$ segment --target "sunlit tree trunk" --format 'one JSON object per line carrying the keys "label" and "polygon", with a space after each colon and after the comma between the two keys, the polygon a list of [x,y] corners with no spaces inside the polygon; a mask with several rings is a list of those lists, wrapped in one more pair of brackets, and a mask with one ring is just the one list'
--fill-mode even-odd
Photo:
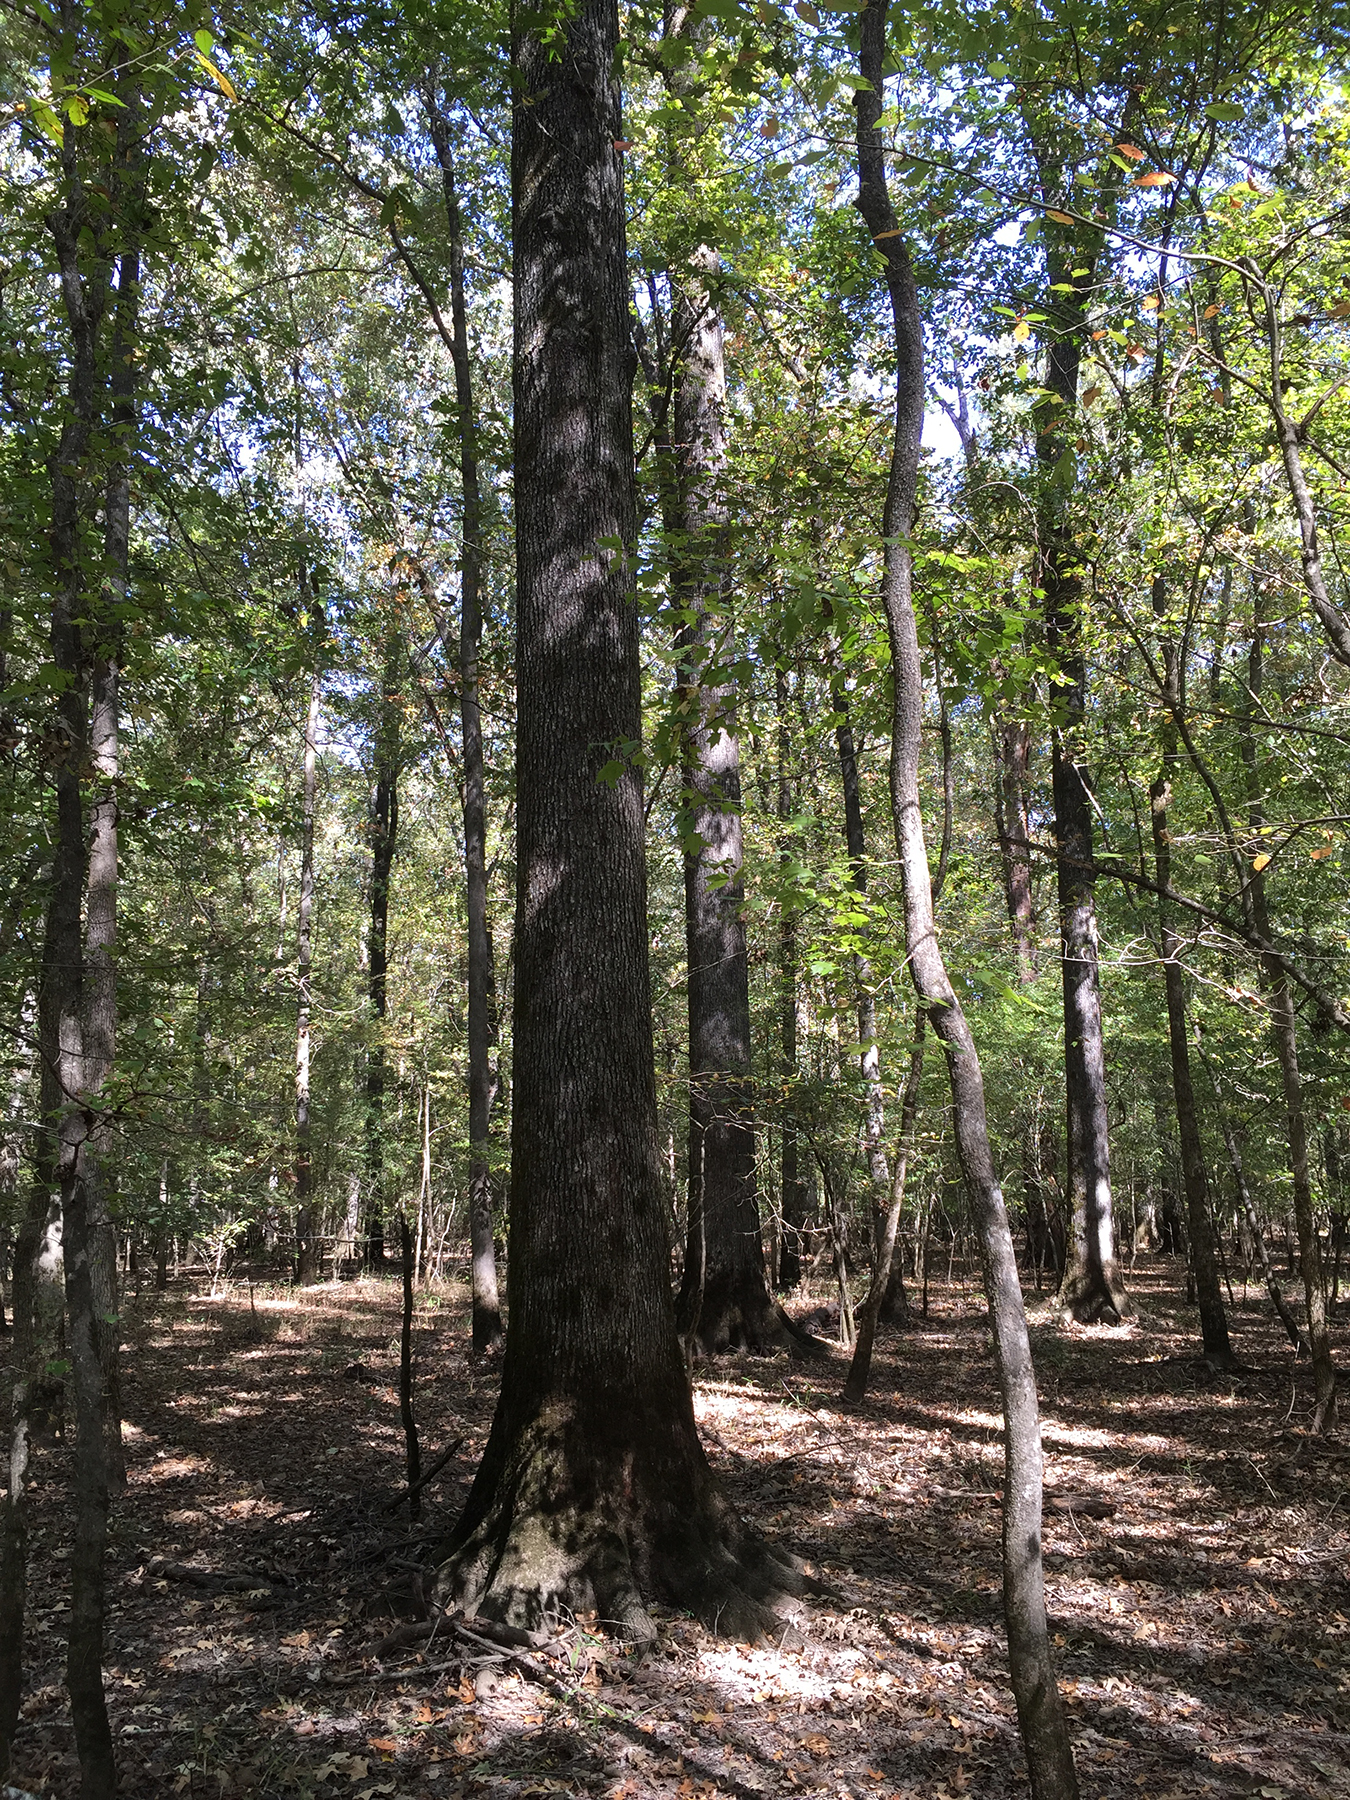
{"label": "sunlit tree trunk", "polygon": [[1045,1609],[1041,1543],[1042,1473],[1038,1401],[1014,1248],[989,1143],[980,1061],[965,1016],[949,980],[935,929],[920,794],[924,688],[912,593],[913,564],[907,541],[913,528],[925,395],[922,329],[912,267],[887,188],[880,119],[883,103],[887,0],[869,0],[861,16],[860,70],[869,86],[856,94],[860,212],[885,261],[897,356],[895,430],[881,534],[884,546],[882,596],[890,642],[894,690],[891,793],[904,903],[906,944],[917,997],[946,1053],[957,1146],[981,1246],[1005,1425],[1005,1473],[1003,1497],[1003,1589],[1012,1681],[1034,1800],[1076,1800],[1077,1785],[1067,1725],[1052,1665]]}
{"label": "sunlit tree trunk", "polygon": [[518,12],[513,32],[514,384],[516,550],[517,822],[510,1298],[500,1398],[482,1462],[438,1579],[437,1597],[523,1624],[592,1610],[620,1637],[651,1639],[650,1596],[694,1609],[729,1632],[758,1633],[774,1622],[765,1601],[793,1575],[740,1525],[714,1485],[698,1439],[669,1290],[652,1049],[642,776],[612,748],[641,738],[639,635],[629,559],[637,533],[620,105],[614,72],[619,26],[614,0],[585,0],[547,27]]}

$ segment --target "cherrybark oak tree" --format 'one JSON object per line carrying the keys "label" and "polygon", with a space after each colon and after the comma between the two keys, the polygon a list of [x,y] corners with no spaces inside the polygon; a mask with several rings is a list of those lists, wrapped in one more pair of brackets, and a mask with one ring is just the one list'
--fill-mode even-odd
{"label": "cherrybark oak tree", "polygon": [[860,212],[884,260],[897,358],[895,426],[882,528],[884,548],[882,591],[893,668],[893,714],[890,782],[910,970],[920,1005],[946,1054],[957,1147],[980,1243],[1005,1426],[1005,1473],[1003,1497],[1003,1592],[1012,1682],[1034,1800],[1076,1800],[1078,1790],[1064,1710],[1053,1670],[1045,1609],[1041,1532],[1042,1472],[1038,1401],[1014,1247],[989,1141],[982,1073],[972,1034],[947,973],[935,928],[920,796],[924,683],[912,592],[913,564],[908,540],[913,527],[925,396],[923,336],[914,277],[906,243],[888,193],[881,129],[887,0],[868,0],[860,18],[860,71],[867,85],[855,95]]}
{"label": "cherrybark oak tree", "polygon": [[608,1629],[629,1640],[653,1637],[647,1595],[691,1608],[724,1631],[755,1637],[775,1622],[769,1602],[801,1583],[800,1572],[749,1534],[715,1486],[697,1436],[669,1291],[650,1016],[643,802],[640,777],[625,749],[641,738],[638,624],[627,555],[636,526],[620,102],[613,71],[618,29],[615,0],[587,0],[546,24],[518,13],[513,30],[514,396],[517,608],[517,906],[515,936],[511,1292],[500,1398],[484,1456],[437,1582],[437,1599],[522,1625],[563,1610],[596,1610]]}

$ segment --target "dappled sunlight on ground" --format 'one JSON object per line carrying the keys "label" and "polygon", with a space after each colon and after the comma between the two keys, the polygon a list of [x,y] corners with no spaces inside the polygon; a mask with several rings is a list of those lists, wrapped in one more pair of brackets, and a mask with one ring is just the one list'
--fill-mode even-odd
{"label": "dappled sunlight on ground", "polygon": [[[1009,1800],[1025,1791],[1006,1675],[998,1578],[1002,1446],[987,1332],[973,1285],[934,1286],[927,1324],[882,1340],[868,1403],[849,1412],[838,1401],[845,1369],[737,1356],[700,1369],[695,1405],[710,1458],[744,1515],[828,1582],[798,1641],[747,1648],[717,1641],[692,1620],[657,1609],[662,1644],[644,1660],[618,1655],[582,1620],[559,1655],[541,1654],[551,1687],[489,1651],[480,1657],[443,1640],[375,1647],[416,1611],[415,1590],[462,1501],[490,1424],[499,1364],[468,1355],[466,1291],[456,1283],[422,1297],[415,1328],[424,1459],[463,1437],[417,1528],[394,1502],[404,1473],[397,1395],[398,1288],[393,1277],[311,1289],[178,1290],[129,1305],[126,1385],[128,1490],[116,1508],[110,1564],[109,1697],[127,1795],[324,1800],[521,1800],[556,1793],[639,1800],[806,1794],[838,1800]],[[1127,1331],[1062,1329],[1043,1310],[1032,1325],[1045,1411],[1048,1595],[1086,1800],[1350,1796],[1349,1445],[1306,1435],[1309,1387],[1254,1292],[1233,1311],[1242,1375],[1207,1375],[1170,1264],[1143,1261],[1133,1275],[1140,1308]],[[14,1778],[22,1789],[66,1800],[75,1786],[61,1687],[67,1472],[60,1448],[35,1465],[33,1671]]]}

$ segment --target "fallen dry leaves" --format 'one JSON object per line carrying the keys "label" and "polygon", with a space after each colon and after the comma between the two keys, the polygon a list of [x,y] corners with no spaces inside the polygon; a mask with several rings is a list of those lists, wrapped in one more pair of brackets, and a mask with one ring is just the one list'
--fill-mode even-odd
{"label": "fallen dry leaves", "polygon": [[[496,1800],[588,1793],[614,1800],[810,1795],[846,1800],[1008,1800],[1025,1792],[1003,1654],[997,1570],[1002,1446],[986,1334],[973,1287],[939,1288],[928,1321],[882,1342],[868,1405],[850,1414],[837,1401],[844,1371],[733,1357],[701,1372],[696,1404],[712,1462],[749,1519],[806,1557],[838,1595],[808,1620],[803,1647],[727,1645],[689,1619],[663,1613],[661,1650],[640,1662],[614,1654],[585,1620],[548,1664],[565,1698],[491,1659],[475,1664],[446,1643],[418,1644],[370,1661],[461,1501],[490,1421],[497,1370],[469,1357],[463,1288],[428,1294],[418,1319],[419,1409],[427,1454],[464,1434],[419,1530],[383,1508],[400,1484],[401,1442],[394,1390],[398,1296],[394,1280],[206,1299],[188,1288],[129,1306],[126,1395],[129,1489],[116,1510],[110,1565],[108,1691],[125,1791],[137,1799]],[[1134,1272],[1141,1317],[1123,1331],[1065,1331],[1046,1316],[1033,1323],[1045,1415],[1048,1595],[1085,1800],[1350,1799],[1350,1589],[1347,1585],[1350,1443],[1306,1435],[1308,1374],[1291,1363],[1255,1292],[1234,1311],[1235,1338],[1250,1373],[1214,1379],[1197,1363],[1172,1264],[1148,1261]],[[76,1790],[61,1676],[67,1500],[63,1451],[36,1467],[31,1677],[14,1783],[63,1800]]]}

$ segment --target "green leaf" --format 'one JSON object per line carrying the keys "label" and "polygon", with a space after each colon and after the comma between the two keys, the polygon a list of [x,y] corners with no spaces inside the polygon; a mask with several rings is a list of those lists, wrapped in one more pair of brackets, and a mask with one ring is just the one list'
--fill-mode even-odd
{"label": "green leaf", "polygon": [[1214,102],[1203,108],[1206,117],[1216,121],[1233,122],[1240,120],[1245,116],[1244,109],[1240,106],[1231,102]]}
{"label": "green leaf", "polygon": [[215,41],[211,33],[205,30],[198,30],[193,33],[193,41],[202,57],[208,57],[213,50]]}
{"label": "green leaf", "polygon": [[87,121],[89,114],[88,104],[84,97],[77,93],[69,96],[65,103],[65,112],[71,124],[77,127],[83,126]]}

